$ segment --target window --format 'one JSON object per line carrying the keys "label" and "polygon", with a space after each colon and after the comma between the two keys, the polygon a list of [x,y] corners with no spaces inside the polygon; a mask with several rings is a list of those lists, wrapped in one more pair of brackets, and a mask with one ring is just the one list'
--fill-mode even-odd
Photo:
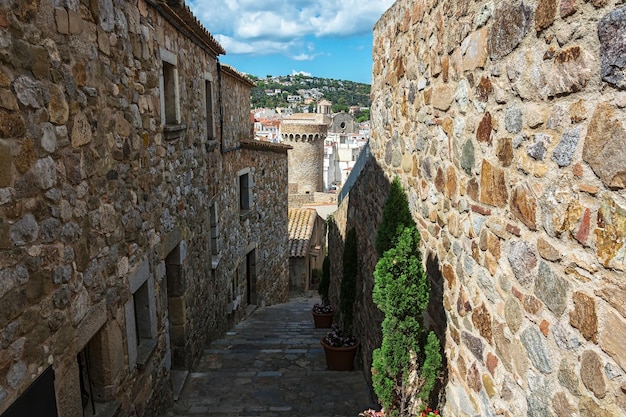
{"label": "window", "polygon": [[[161,122],[162,126],[169,126],[170,131],[172,126],[180,125],[181,121],[180,105],[179,100],[179,85],[177,63],[177,56],[173,53],[164,49],[160,49],[160,54],[162,62],[162,72],[160,80],[161,118]],[[169,131],[166,128],[166,133]]]}
{"label": "window", "polygon": [[217,202],[213,201],[210,205],[209,210],[210,232],[211,241],[210,244],[211,248],[212,264],[212,268],[215,269],[217,268],[220,258],[220,236],[219,217],[217,209]]}
{"label": "window", "polygon": [[252,197],[252,177],[249,168],[243,170],[238,173],[239,179],[239,202],[241,212],[246,212],[251,209],[253,204]]}
{"label": "window", "polygon": [[207,139],[212,141],[215,137],[214,127],[213,110],[214,112],[213,105],[212,82],[209,80],[205,80],[205,111],[206,119]]}
{"label": "window", "polygon": [[169,63],[163,62],[163,69],[164,91],[163,93],[165,105],[165,124],[177,124],[180,122],[177,110],[178,110],[178,91],[177,72],[175,67]]}
{"label": "window", "polygon": [[154,278],[150,271],[149,264],[147,260],[140,266],[139,266],[129,278],[129,285],[132,296],[125,305],[127,343],[129,362],[130,367],[136,367],[143,369],[155,348],[157,343],[156,338],[157,331],[156,326],[156,307],[154,291]]}
{"label": "window", "polygon": [[143,342],[151,339],[150,322],[150,305],[147,281],[143,283],[140,287],[133,295],[135,319],[135,323],[137,339],[136,342],[138,346]]}

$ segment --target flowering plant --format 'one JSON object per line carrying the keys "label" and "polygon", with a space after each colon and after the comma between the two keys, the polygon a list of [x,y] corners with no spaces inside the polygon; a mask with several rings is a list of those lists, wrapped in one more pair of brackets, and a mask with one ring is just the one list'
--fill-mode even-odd
{"label": "flowering plant", "polygon": [[330,314],[334,312],[332,307],[330,304],[316,303],[313,307],[313,312],[317,314]]}
{"label": "flowering plant", "polygon": [[374,409],[369,409],[364,411],[359,414],[360,417],[384,417],[384,408],[379,411],[373,410]]}
{"label": "flowering plant", "polygon": [[349,347],[354,346],[358,343],[355,337],[351,335],[345,335],[336,323],[332,325],[331,330],[323,339],[324,343],[329,346],[334,347]]}
{"label": "flowering plant", "polygon": [[430,408],[427,408],[421,412],[420,417],[428,417],[439,416],[439,412],[438,410],[434,410]]}

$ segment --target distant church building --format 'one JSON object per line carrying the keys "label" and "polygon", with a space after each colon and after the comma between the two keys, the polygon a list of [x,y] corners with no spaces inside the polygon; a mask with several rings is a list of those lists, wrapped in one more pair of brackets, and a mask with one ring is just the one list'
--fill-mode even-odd
{"label": "distant church building", "polygon": [[354,134],[359,132],[358,125],[356,122],[353,115],[349,113],[343,112],[332,114],[331,118],[331,122],[328,129],[329,133],[346,134]]}

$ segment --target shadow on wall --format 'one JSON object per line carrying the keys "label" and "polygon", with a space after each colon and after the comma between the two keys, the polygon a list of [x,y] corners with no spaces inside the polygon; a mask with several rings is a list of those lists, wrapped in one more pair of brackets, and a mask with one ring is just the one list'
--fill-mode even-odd
{"label": "shadow on wall", "polygon": [[[425,263],[426,273],[430,282],[430,296],[427,311],[429,319],[429,328],[435,332],[443,349],[445,349],[445,342],[447,326],[447,318],[443,304],[444,284],[444,280],[439,260],[437,254],[433,252],[428,252]],[[447,357],[444,350],[442,357],[442,368],[444,372],[441,379],[436,384],[431,395],[430,404],[440,404],[443,399],[444,394],[444,389],[447,383],[448,376]]]}
{"label": "shadow on wall", "polygon": [[[342,273],[342,261],[346,232],[351,228],[355,228],[357,233],[359,268],[357,276],[357,291],[355,307],[354,328],[355,334],[361,343],[361,348],[357,358],[357,367],[362,369],[370,387],[372,399],[376,399],[372,389],[372,381],[371,368],[373,351],[381,345],[382,339],[381,325],[384,317],[371,298],[374,285],[374,272],[378,258],[375,244],[378,228],[382,220],[383,208],[388,195],[391,182],[374,158],[369,158],[361,174],[355,181],[348,194],[340,204],[328,226],[328,250],[331,266],[331,281],[329,291],[329,297],[332,305],[339,306],[339,292]],[[445,336],[447,328],[446,316],[443,305],[443,278],[438,259],[430,255],[426,258],[429,252],[422,247],[425,263],[425,268],[431,283],[430,303],[428,309],[429,325],[436,333],[443,347],[445,345]],[[434,400],[431,404],[437,404],[447,380],[446,356],[442,354],[444,374],[443,378],[433,392]],[[428,230],[418,230],[424,235]]]}

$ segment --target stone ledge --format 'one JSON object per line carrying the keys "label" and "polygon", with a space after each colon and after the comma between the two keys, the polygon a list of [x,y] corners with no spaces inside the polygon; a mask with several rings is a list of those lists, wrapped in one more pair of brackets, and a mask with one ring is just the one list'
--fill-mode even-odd
{"label": "stone ledge", "polygon": [[164,137],[166,141],[170,141],[181,138],[185,134],[187,130],[187,124],[174,124],[172,125],[165,125],[163,128]]}
{"label": "stone ledge", "polygon": [[142,340],[137,348],[137,358],[136,363],[137,369],[141,370],[145,369],[148,362],[152,354],[156,350],[157,344],[156,339],[150,339],[148,340]]}

